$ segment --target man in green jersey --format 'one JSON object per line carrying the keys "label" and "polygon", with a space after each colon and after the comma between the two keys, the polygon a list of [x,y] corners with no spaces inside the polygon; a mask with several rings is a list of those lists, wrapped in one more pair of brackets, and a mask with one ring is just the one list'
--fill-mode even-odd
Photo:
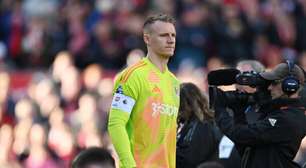
{"label": "man in green jersey", "polygon": [[176,120],[178,112],[179,102],[179,82],[173,74],[168,69],[167,64],[169,59],[174,53],[176,36],[176,32],[173,18],[167,15],[160,14],[148,17],[144,24],[143,38],[147,46],[147,56],[137,63],[125,69],[117,76],[114,89],[114,95],[110,111],[108,129],[110,136],[120,160],[120,167],[128,168],[132,167],[147,168],[175,168],[176,144]]}

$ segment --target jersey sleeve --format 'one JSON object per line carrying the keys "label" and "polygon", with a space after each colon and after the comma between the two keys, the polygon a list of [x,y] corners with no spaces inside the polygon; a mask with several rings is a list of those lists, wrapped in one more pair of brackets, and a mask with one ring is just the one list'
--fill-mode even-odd
{"label": "jersey sleeve", "polygon": [[120,160],[120,167],[128,168],[131,167],[136,167],[136,163],[132,154],[130,142],[127,130],[126,131],[126,126],[128,122],[134,106],[138,97],[138,85],[139,81],[137,81],[137,76],[132,74],[127,81],[121,80],[125,74],[118,76],[116,80],[113,94],[113,98],[109,116],[108,129],[110,137],[118,155]]}

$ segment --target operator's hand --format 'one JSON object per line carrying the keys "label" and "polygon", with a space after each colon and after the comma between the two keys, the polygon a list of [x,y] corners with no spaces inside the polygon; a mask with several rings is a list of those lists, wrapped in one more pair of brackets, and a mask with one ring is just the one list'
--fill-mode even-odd
{"label": "operator's hand", "polygon": [[217,88],[214,88],[214,93],[215,97],[214,106],[215,110],[217,108],[225,108],[226,106],[226,102],[224,93],[221,89]]}
{"label": "operator's hand", "polygon": [[215,100],[213,103],[214,108],[215,116],[217,123],[221,116],[224,116],[221,114],[226,113],[226,99],[224,93],[221,89],[217,88],[214,88],[214,92]]}

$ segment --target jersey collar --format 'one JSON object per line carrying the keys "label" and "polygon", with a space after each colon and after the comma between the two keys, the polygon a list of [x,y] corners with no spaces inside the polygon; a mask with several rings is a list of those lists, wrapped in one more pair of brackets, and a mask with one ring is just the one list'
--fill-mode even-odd
{"label": "jersey collar", "polygon": [[143,61],[153,68],[157,73],[158,71],[158,74],[164,74],[168,73],[168,69],[167,65],[166,68],[164,72],[161,72],[159,68],[150,61],[148,57],[144,57],[146,58],[143,58]]}

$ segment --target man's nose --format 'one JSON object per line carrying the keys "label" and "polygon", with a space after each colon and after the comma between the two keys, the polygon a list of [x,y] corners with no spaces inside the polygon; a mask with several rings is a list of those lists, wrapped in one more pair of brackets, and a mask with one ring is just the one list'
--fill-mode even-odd
{"label": "man's nose", "polygon": [[175,42],[175,38],[170,36],[167,38],[167,42],[172,44],[173,43]]}

